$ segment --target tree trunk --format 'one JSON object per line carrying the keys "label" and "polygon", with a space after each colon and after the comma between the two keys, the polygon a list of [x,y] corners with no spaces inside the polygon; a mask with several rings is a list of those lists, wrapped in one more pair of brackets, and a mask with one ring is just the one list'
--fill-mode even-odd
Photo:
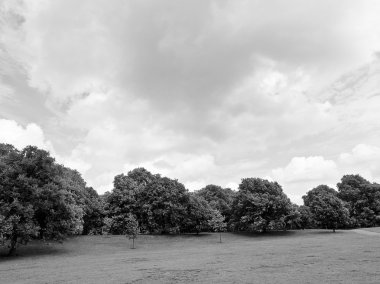
{"label": "tree trunk", "polygon": [[333,233],[335,233],[335,228],[333,228]]}
{"label": "tree trunk", "polygon": [[132,238],[132,249],[136,248],[134,246],[134,238]]}
{"label": "tree trunk", "polygon": [[8,253],[8,256],[14,255],[12,254],[15,252],[17,243],[17,235],[13,235],[15,236],[12,236],[10,245],[10,249]]}
{"label": "tree trunk", "polygon": [[222,243],[221,232],[220,233],[220,243]]}

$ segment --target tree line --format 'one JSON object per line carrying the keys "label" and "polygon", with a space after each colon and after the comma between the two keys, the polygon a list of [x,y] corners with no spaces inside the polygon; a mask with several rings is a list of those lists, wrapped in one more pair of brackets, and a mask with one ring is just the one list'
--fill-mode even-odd
{"label": "tree line", "polygon": [[156,234],[198,233],[206,231],[248,231],[265,232],[271,230],[318,228],[330,229],[380,226],[380,184],[370,182],[358,175],[345,175],[337,185],[338,191],[325,185],[320,185],[303,195],[304,205],[300,206],[292,203],[278,183],[259,178],[243,178],[237,191],[215,185],[209,185],[195,192],[190,192],[177,180],[151,173],[143,168],[137,168],[127,173],[115,176],[112,191],[99,196],[93,188],[87,186],[80,173],[57,163],[48,152],[32,146],[19,150],[8,144],[0,144],[0,245],[7,247],[11,255],[19,244],[26,244],[33,238],[48,240],[62,240],[66,235],[85,234],[127,234],[134,240],[137,233]]}

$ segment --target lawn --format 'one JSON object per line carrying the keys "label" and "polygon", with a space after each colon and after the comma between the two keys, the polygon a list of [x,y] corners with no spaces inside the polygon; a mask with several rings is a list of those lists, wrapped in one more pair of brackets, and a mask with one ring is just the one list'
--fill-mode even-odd
{"label": "lawn", "polygon": [[337,231],[334,235],[331,231],[315,230],[270,233],[265,235],[223,233],[223,243],[218,243],[218,234],[212,234],[169,236],[139,236],[136,242],[136,249],[129,249],[129,240],[122,236],[83,236],[70,238],[62,244],[46,244],[35,242],[19,249],[17,257],[0,257],[0,283],[174,283],[178,282],[187,283],[354,283],[380,283],[380,235],[365,235],[349,231]]}

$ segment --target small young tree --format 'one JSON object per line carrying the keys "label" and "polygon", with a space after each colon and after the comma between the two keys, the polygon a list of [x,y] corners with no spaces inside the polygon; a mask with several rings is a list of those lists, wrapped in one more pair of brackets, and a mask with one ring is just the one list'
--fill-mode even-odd
{"label": "small young tree", "polygon": [[126,222],[126,227],[125,229],[127,237],[129,237],[130,241],[132,238],[132,249],[134,249],[134,241],[137,237],[137,235],[139,231],[139,227],[138,222],[135,217],[131,214],[129,214],[127,219]]}
{"label": "small young tree", "polygon": [[219,232],[220,239],[220,243],[222,242],[221,233],[227,230],[227,225],[225,221],[225,217],[217,210],[213,210],[212,216],[208,223],[211,228],[216,232]]}

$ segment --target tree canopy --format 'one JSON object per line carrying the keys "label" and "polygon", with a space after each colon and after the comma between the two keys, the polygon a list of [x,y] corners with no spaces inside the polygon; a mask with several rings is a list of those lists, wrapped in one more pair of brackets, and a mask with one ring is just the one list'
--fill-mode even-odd
{"label": "tree canopy", "polygon": [[92,187],[88,187],[79,172],[59,164],[55,160],[47,151],[29,145],[20,151],[10,144],[0,144],[0,243],[8,246],[10,254],[14,252],[18,244],[26,244],[33,238],[60,240],[71,234],[99,234],[105,232],[113,234],[129,234],[137,228],[142,233],[199,233],[203,231],[223,231],[228,223],[228,230],[264,232],[268,230],[311,228],[326,228],[334,230],[341,227],[373,226],[380,225],[380,184],[370,182],[358,175],[344,175],[338,185],[338,192],[323,184],[311,190],[303,197],[304,206],[293,205],[278,183],[258,178],[243,178],[237,192],[211,184],[195,192],[190,192],[178,180],[151,173],[143,168],[136,168],[126,174],[115,175],[113,190],[100,197]]}
{"label": "tree canopy", "polygon": [[[27,244],[31,238],[36,237],[44,239],[61,239],[69,234],[81,233],[86,221],[86,226],[91,227],[90,223],[95,215],[98,222],[102,222],[103,215],[96,203],[97,196],[96,192],[88,190],[84,181],[78,172],[72,170],[57,164],[48,152],[32,146],[26,147],[20,151],[10,145],[0,144],[0,225],[1,229],[0,236],[5,242],[9,248],[9,254],[13,253],[16,248],[17,244]],[[94,211],[99,213],[94,215]]]}
{"label": "tree canopy", "polygon": [[[114,189],[107,197],[108,203],[106,207],[109,217],[114,219],[119,218],[125,218],[130,213],[136,216],[140,225],[141,231],[153,233],[171,233],[180,232],[183,227],[186,223],[186,219],[189,201],[189,193],[182,184],[177,181],[158,175],[153,175],[142,167],[129,172],[127,175],[122,174],[115,177],[114,184]],[[111,226],[113,232],[119,231],[115,226]]]}
{"label": "tree canopy", "polygon": [[359,175],[346,175],[342,177],[341,182],[337,184],[338,190],[338,196],[348,204],[351,226],[356,227],[358,226],[365,227],[380,225],[380,184],[372,183],[363,178]]}
{"label": "tree canopy", "polygon": [[320,227],[330,229],[334,230],[347,224],[348,220],[348,209],[344,206],[344,202],[337,196],[337,192],[333,189],[325,185],[320,185],[315,188],[311,190],[303,197],[305,205],[309,207],[313,215],[314,219]]}
{"label": "tree canopy", "polygon": [[231,214],[233,200],[235,196],[235,192],[228,188],[223,188],[220,186],[210,184],[200,190],[196,191],[195,194],[200,196],[204,198],[208,202],[212,209],[218,210],[225,217],[227,222],[229,221]]}
{"label": "tree canopy", "polygon": [[286,227],[285,217],[292,212],[292,208],[290,200],[283,191],[281,187],[278,183],[258,178],[244,178],[239,186],[239,190],[233,203],[232,210],[231,225],[236,230],[243,230],[264,232],[270,229],[282,229]]}

